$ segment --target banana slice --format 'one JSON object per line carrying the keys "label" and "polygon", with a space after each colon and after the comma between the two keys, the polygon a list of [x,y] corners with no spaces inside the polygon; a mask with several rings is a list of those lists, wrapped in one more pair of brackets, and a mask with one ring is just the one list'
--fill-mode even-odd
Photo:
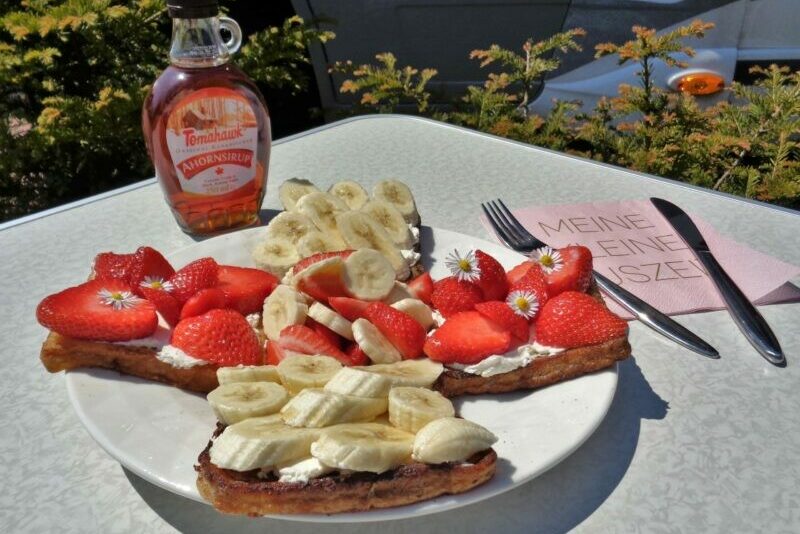
{"label": "banana slice", "polygon": [[395,271],[393,267],[383,254],[373,249],[363,248],[352,253],[345,261],[344,283],[347,290],[352,296],[358,299],[371,301],[385,299],[395,286]]}
{"label": "banana slice", "polygon": [[337,248],[334,250],[341,250],[345,248],[345,244],[340,235],[337,225],[336,216],[340,214],[348,211],[347,205],[338,198],[330,194],[321,192],[315,192],[304,196],[298,202],[296,206],[297,211],[307,216],[314,224],[318,229],[328,235]]}
{"label": "banana slice", "polygon": [[308,312],[308,316],[327,327],[334,332],[349,340],[353,340],[352,323],[333,310],[318,302],[314,302],[309,308]]}
{"label": "banana slice", "polygon": [[372,196],[374,200],[381,200],[390,203],[401,213],[408,224],[417,225],[420,223],[420,217],[418,213],[413,195],[407,185],[401,182],[394,180],[385,180],[376,184],[373,189]]}
{"label": "banana slice", "polygon": [[445,417],[452,417],[456,414],[452,402],[438,392],[423,387],[393,387],[389,393],[389,404],[388,409],[390,423],[400,429],[415,433],[431,421]]}
{"label": "banana slice", "polygon": [[275,365],[249,366],[244,366],[240,365],[235,367],[221,367],[217,369],[217,378],[220,385],[232,383],[251,382],[281,382]]}
{"label": "banana slice", "polygon": [[388,295],[383,300],[384,303],[391,305],[402,300],[416,298],[407,285],[402,282],[396,282]]}
{"label": "banana slice", "polygon": [[207,399],[218,420],[226,425],[230,425],[249,418],[274,414],[288,402],[289,396],[285,388],[279,384],[272,382],[247,382],[245,383],[231,383],[221,385],[207,395]]}
{"label": "banana slice", "polygon": [[430,464],[458,461],[464,461],[477,452],[488,449],[497,441],[497,437],[487,429],[475,423],[460,418],[446,417],[432,421],[419,430],[415,437],[412,456],[414,460]]}
{"label": "banana slice", "polygon": [[278,414],[270,416],[251,418],[229,426],[214,441],[210,450],[210,461],[218,467],[238,471],[245,471],[285,464],[309,456],[311,443],[318,439],[320,432],[316,430],[291,427],[284,424]]}
{"label": "banana slice", "polygon": [[395,362],[399,362],[403,357],[400,353],[373,324],[362,318],[358,318],[352,325],[353,335],[356,342],[373,363],[388,364]]}
{"label": "banana slice", "polygon": [[282,330],[288,326],[304,323],[309,309],[302,294],[289,286],[281,284],[277,286],[265,300],[262,313],[262,325],[267,338],[274,341],[278,339]]}
{"label": "banana slice", "polygon": [[279,188],[279,198],[286,211],[294,210],[298,201],[304,196],[310,193],[320,191],[311,181],[295,177],[283,182]]}
{"label": "banana slice", "polygon": [[297,243],[296,247],[299,255],[304,258],[314,255],[314,254],[339,250],[339,242],[338,238],[334,238],[325,233],[314,229],[302,237]]}
{"label": "banana slice", "polygon": [[338,394],[320,389],[304,389],[287,403],[280,412],[285,423],[291,426],[317,428],[343,423],[368,421],[385,412],[388,406],[387,398],[372,398]]}
{"label": "banana slice", "polygon": [[443,371],[443,364],[426,359],[419,359],[417,360],[405,360],[390,364],[377,364],[359,368],[366,371],[380,374],[388,378],[392,383],[393,387],[404,386],[422,387],[429,388],[435,383]]}
{"label": "banana slice", "polygon": [[266,228],[266,233],[267,239],[272,238],[277,238],[288,241],[296,245],[298,244],[300,240],[311,232],[316,231],[316,227],[311,219],[300,213],[296,212],[284,211],[275,216],[269,223]]}
{"label": "banana slice", "polygon": [[253,250],[251,255],[257,267],[270,273],[280,278],[301,259],[294,244],[290,241],[286,239],[278,237],[268,237],[266,240],[256,245]]}
{"label": "banana slice", "polygon": [[307,388],[318,388],[324,386],[342,367],[341,363],[332,357],[320,355],[303,355],[301,356],[289,356],[285,358],[278,364],[277,369],[281,382],[292,395],[296,394]]}
{"label": "banana slice", "polygon": [[410,276],[410,270],[406,261],[386,231],[374,218],[367,214],[359,211],[341,213],[336,216],[336,223],[341,236],[349,247],[354,249],[369,248],[376,250],[387,258],[395,271],[395,278],[404,280]]}
{"label": "banana slice", "polygon": [[370,373],[366,371],[349,367],[344,367],[324,386],[324,391],[347,395],[362,397],[379,398],[386,398],[389,394],[392,384],[388,378],[376,373]]}
{"label": "banana slice", "polygon": [[324,464],[338,469],[377,473],[381,473],[397,467],[408,460],[413,446],[414,438],[411,434],[388,426],[374,423],[364,423],[351,425],[341,425],[327,430],[311,446],[311,455]]}
{"label": "banana slice", "polygon": [[413,298],[405,298],[391,304],[392,307],[409,315],[415,319],[427,332],[435,323],[431,308],[419,299]]}
{"label": "banana slice", "polygon": [[337,197],[345,203],[350,210],[359,210],[369,199],[367,192],[359,183],[352,181],[340,181],[331,186],[327,192]]}
{"label": "banana slice", "polygon": [[368,214],[381,224],[396,246],[401,249],[412,249],[415,244],[415,239],[408,225],[403,216],[394,205],[382,200],[372,200],[364,205],[360,211]]}

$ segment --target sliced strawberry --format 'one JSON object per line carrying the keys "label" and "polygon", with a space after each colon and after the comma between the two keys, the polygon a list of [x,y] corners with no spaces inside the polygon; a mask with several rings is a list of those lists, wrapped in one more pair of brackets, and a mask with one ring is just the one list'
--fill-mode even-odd
{"label": "sliced strawberry", "polygon": [[553,297],[565,291],[577,291],[584,292],[588,290],[592,279],[592,254],[588,248],[581,246],[571,246],[558,249],[563,262],[559,270],[545,274],[549,296]]}
{"label": "sliced strawberry", "polygon": [[223,292],[228,302],[228,306],[245,315],[261,312],[265,298],[274,290],[280,281],[273,275],[258,269],[240,267],[224,265],[220,265],[218,271],[218,281],[216,287]]}
{"label": "sliced strawberry", "polygon": [[181,318],[181,304],[171,295],[163,289],[157,289],[149,287],[140,287],[139,290],[142,296],[154,305],[157,311],[172,328],[178,323]]}
{"label": "sliced strawberry", "polygon": [[218,278],[218,265],[213,258],[201,258],[188,264],[176,272],[168,281],[171,286],[170,292],[182,303],[185,303],[190,297],[202,289],[208,288],[216,285]]}
{"label": "sliced strawberry", "polygon": [[335,346],[328,340],[307,326],[301,325],[290,325],[282,330],[277,343],[284,349],[301,353],[314,355],[319,354],[333,357],[345,364],[349,364],[349,359],[345,353]]}
{"label": "sliced strawberry", "polygon": [[226,296],[221,289],[215,287],[203,289],[199,291],[189,298],[180,310],[180,320],[190,317],[202,315],[208,311],[214,309],[223,309],[229,306]]}
{"label": "sliced strawberry", "polygon": [[511,332],[518,342],[523,343],[528,342],[530,326],[527,320],[513,311],[509,305],[502,301],[488,301],[476,305],[475,310],[496,323],[501,327]]}
{"label": "sliced strawberry", "polygon": [[94,279],[101,280],[113,279],[128,282],[130,279],[130,274],[134,259],[134,254],[118,254],[111,252],[105,252],[99,254],[95,257],[93,265]]}
{"label": "sliced strawberry", "polygon": [[472,310],[476,304],[483,301],[483,294],[480,288],[477,284],[467,281],[462,281],[452,276],[435,282],[431,300],[433,305],[445,318],[459,312]]}
{"label": "sliced strawberry", "polygon": [[350,365],[357,366],[362,366],[370,364],[370,359],[357,343],[352,343],[346,348],[345,352],[350,360]]}
{"label": "sliced strawberry", "polygon": [[389,341],[402,355],[404,359],[413,359],[422,356],[423,347],[425,342],[426,332],[419,322],[410,315],[381,302],[372,302],[366,310],[366,317]]}
{"label": "sliced strawberry", "polygon": [[345,259],[355,251],[352,250],[344,250],[340,251],[318,253],[303,259],[296,263],[293,268],[293,274],[297,274],[299,273],[309,266],[313,264],[332,257],[338,257],[342,259]]}
{"label": "sliced strawberry", "polygon": [[476,363],[491,355],[501,355],[507,352],[511,346],[512,336],[510,332],[476,311],[464,311],[456,314],[447,319],[443,325],[427,338],[424,347],[424,352],[432,360],[447,363],[456,363],[471,364]]}
{"label": "sliced strawberry", "polygon": [[262,348],[257,336],[243,315],[232,309],[213,309],[202,315],[183,319],[174,329],[170,343],[192,357],[202,359],[222,366],[257,365],[262,361]]}
{"label": "sliced strawberry", "polygon": [[37,307],[36,314],[38,322],[53,331],[65,336],[79,339],[101,341],[125,341],[149,336],[156,330],[158,323],[155,305],[134,295],[128,283],[117,280],[92,280],[83,284],[66,289],[43,299]]}
{"label": "sliced strawberry", "polygon": [[345,263],[341,257],[333,256],[315,263],[299,272],[295,277],[297,288],[322,303],[327,303],[330,297],[346,296],[347,292],[344,280]]}
{"label": "sliced strawberry", "polygon": [[426,272],[418,276],[409,282],[408,285],[409,290],[420,300],[427,304],[431,304],[431,298],[434,288],[434,284],[429,273]]}
{"label": "sliced strawberry", "polygon": [[308,317],[305,322],[305,326],[307,326],[323,337],[334,346],[338,349],[341,349],[343,342],[343,338],[326,326]]}
{"label": "sliced strawberry", "polygon": [[628,327],[626,322],[611,312],[595,299],[584,293],[573,291],[567,291],[549,300],[542,310],[536,324],[536,341],[542,345],[566,349],[599,344],[626,335]]}
{"label": "sliced strawberry", "polygon": [[175,273],[174,269],[161,253],[151,247],[143,246],[138,249],[134,254],[134,258],[132,264],[129,278],[129,282],[134,291],[141,295],[140,287],[149,287],[155,289],[161,289],[165,284]]}
{"label": "sliced strawberry", "polygon": [[370,302],[348,297],[330,297],[328,302],[332,308],[349,321],[354,321],[357,319],[365,317],[366,310],[370,303]]}
{"label": "sliced strawberry", "polygon": [[509,286],[513,286],[520,278],[526,274],[528,270],[532,268],[536,263],[532,261],[524,261],[507,272],[506,276]]}
{"label": "sliced strawberry", "polygon": [[480,272],[480,277],[477,283],[482,291],[484,300],[504,300],[508,293],[509,285],[507,280],[505,271],[500,263],[494,258],[481,250],[477,250],[475,254]]}
{"label": "sliced strawberry", "polygon": [[277,365],[281,361],[288,356],[287,351],[280,346],[277,341],[268,341],[266,345],[265,363],[271,365]]}
{"label": "sliced strawberry", "polygon": [[[527,269],[523,275],[512,284],[509,290],[509,294],[517,292],[528,292],[534,295],[538,304],[538,310],[540,311],[549,298],[549,292],[545,274],[538,264],[533,263]],[[535,318],[535,314],[532,318],[531,319]]]}

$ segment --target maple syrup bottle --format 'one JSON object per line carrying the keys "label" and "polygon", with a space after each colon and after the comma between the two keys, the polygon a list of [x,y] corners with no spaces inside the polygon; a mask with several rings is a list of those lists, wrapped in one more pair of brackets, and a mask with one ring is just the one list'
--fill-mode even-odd
{"label": "maple syrup bottle", "polygon": [[[166,200],[181,228],[187,233],[202,235],[259,223],[259,211],[265,192],[271,144],[270,118],[263,97],[253,82],[230,61],[230,56],[240,48],[242,37],[238,24],[230,18],[219,16],[218,0],[167,0],[168,11],[173,23],[170,65],[155,82],[143,106],[142,123],[147,147]],[[226,43],[219,32],[224,29],[231,35]]]}

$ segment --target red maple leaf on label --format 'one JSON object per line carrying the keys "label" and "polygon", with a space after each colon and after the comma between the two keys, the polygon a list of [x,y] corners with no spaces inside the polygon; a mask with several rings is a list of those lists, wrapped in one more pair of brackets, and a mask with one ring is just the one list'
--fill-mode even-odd
{"label": "red maple leaf on label", "polygon": [[220,175],[224,173],[224,171],[222,167],[218,167],[215,169],[215,173],[218,175]]}

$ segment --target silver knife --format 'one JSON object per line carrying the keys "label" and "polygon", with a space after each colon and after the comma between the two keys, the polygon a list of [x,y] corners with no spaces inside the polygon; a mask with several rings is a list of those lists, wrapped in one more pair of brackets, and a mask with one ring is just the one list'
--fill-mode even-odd
{"label": "silver knife", "polygon": [[703,237],[689,216],[679,207],[665,200],[658,198],[650,198],[651,202],[675,229],[677,233],[693,251],[704,267],[724,301],[730,314],[741,331],[751,344],[766,360],[777,366],[785,366],[786,362],[779,342],[767,323],[754,306],[747,298],[714,257]]}

